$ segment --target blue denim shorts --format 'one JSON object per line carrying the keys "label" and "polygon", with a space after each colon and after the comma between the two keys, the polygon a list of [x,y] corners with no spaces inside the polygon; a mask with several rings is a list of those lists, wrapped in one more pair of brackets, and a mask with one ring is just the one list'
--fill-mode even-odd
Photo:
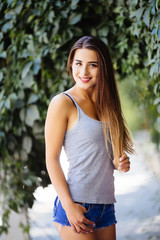
{"label": "blue denim shorts", "polygon": [[[107,227],[117,223],[115,215],[114,204],[99,204],[85,203],[75,202],[83,206],[87,209],[87,212],[84,214],[86,218],[95,223],[95,225],[94,229],[98,229]],[[62,206],[61,202],[57,196],[54,203],[53,216],[53,221],[54,221],[61,224],[61,226],[65,225],[66,226],[71,226],[68,219],[66,215],[66,213]]]}

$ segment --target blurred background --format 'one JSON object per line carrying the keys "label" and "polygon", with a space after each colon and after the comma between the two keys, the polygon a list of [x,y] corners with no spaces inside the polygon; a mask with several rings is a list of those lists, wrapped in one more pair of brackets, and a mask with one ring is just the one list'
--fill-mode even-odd
{"label": "blurred background", "polygon": [[[145,1],[137,0],[126,1],[120,0],[97,0],[93,1],[85,0],[34,0],[0,0],[0,7],[0,239],[10,240],[33,239],[59,239],[52,222],[52,205],[56,194],[50,183],[45,165],[44,148],[44,126],[47,109],[51,98],[57,94],[70,88],[73,84],[66,70],[67,57],[74,42],[84,35],[90,35],[99,37],[108,45],[113,61],[115,73],[119,88],[124,115],[133,134],[136,150],[136,154],[132,157],[133,167],[126,175],[115,173],[117,202],[117,217],[120,223],[117,232],[118,240],[130,239],[151,240],[160,239],[160,192],[159,188],[160,166],[159,152],[160,148],[160,0],[154,0]],[[62,160],[65,173],[67,174],[67,162],[62,151]],[[41,225],[37,222],[41,219]]]}

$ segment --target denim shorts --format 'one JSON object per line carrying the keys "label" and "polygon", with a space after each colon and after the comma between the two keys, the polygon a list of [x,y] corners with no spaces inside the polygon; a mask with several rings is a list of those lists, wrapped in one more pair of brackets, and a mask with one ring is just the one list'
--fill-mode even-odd
{"label": "denim shorts", "polygon": [[[84,215],[85,215],[86,218],[95,223],[95,225],[94,229],[98,229],[107,227],[117,223],[115,215],[114,204],[99,204],[85,203],[75,202],[85,207],[87,211]],[[53,216],[53,221],[54,221],[61,224],[61,226],[65,225],[66,226],[71,226],[68,219],[66,215],[66,213],[62,206],[61,202],[57,196],[54,203]]]}

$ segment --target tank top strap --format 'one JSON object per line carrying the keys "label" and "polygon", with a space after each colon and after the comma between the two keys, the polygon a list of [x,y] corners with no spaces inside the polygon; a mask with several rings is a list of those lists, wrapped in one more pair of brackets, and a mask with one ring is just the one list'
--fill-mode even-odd
{"label": "tank top strap", "polygon": [[65,92],[62,93],[69,97],[77,108],[80,109],[79,105],[77,103],[71,95]]}
{"label": "tank top strap", "polygon": [[77,103],[71,95],[65,92],[62,93],[64,94],[70,98],[75,106],[76,106],[78,115],[78,122],[80,120],[81,116],[81,111],[82,113],[81,109]]}

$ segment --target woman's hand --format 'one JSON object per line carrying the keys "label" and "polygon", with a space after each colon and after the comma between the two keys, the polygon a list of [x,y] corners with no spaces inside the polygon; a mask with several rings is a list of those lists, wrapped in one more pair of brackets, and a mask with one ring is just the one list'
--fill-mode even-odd
{"label": "woman's hand", "polygon": [[[81,206],[80,204],[74,203],[73,202],[72,206],[69,206],[67,210],[66,208],[66,213],[69,221],[74,232],[77,233],[84,233],[93,232],[95,223],[87,219],[84,215],[87,211],[85,207]],[[85,225],[87,224],[88,226]]]}
{"label": "woman's hand", "polygon": [[120,158],[120,162],[119,165],[118,170],[124,172],[128,172],[130,169],[130,163],[129,158],[126,154],[125,152]]}

